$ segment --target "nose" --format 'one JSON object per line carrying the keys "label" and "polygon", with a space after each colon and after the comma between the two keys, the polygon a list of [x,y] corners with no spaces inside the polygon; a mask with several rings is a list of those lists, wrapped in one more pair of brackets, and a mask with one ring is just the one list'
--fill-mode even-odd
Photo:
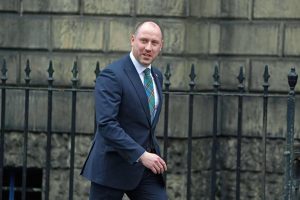
{"label": "nose", "polygon": [[148,42],[145,47],[145,48],[147,51],[151,51],[152,50],[152,46],[151,42]]}

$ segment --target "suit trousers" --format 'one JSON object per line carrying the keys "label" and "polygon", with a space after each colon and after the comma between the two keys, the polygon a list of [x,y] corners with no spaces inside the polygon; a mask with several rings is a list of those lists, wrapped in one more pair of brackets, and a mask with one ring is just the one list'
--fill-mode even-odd
{"label": "suit trousers", "polygon": [[92,182],[91,181],[91,186],[90,191],[89,200],[122,200],[124,194],[126,194],[130,199],[131,200],[168,200],[165,187],[162,176],[163,175],[155,174],[150,170],[146,168],[142,179],[138,186],[134,189],[129,191],[125,191],[108,187]]}

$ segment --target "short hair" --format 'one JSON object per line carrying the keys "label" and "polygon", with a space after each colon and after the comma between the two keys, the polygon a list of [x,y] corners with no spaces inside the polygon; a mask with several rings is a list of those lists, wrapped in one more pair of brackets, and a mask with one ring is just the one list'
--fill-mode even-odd
{"label": "short hair", "polygon": [[136,35],[142,25],[149,22],[152,23],[153,23],[158,26],[160,30],[162,35],[162,40],[164,38],[163,33],[162,27],[161,26],[158,22],[151,20],[146,20],[141,22],[140,22],[136,24],[134,31],[134,33],[132,34]]}

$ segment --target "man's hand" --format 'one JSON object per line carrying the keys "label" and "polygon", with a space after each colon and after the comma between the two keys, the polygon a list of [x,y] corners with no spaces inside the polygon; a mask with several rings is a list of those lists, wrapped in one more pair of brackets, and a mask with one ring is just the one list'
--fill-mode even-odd
{"label": "man's hand", "polygon": [[139,160],[143,165],[149,169],[155,174],[161,174],[167,170],[167,166],[165,162],[162,158],[155,154],[145,151],[140,158],[140,160]]}

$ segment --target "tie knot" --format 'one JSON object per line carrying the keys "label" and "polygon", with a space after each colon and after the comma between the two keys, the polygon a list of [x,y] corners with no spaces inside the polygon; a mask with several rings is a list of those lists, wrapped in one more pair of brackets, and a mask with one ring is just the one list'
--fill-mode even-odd
{"label": "tie knot", "polygon": [[150,69],[148,68],[147,67],[144,71],[145,76],[150,76]]}

